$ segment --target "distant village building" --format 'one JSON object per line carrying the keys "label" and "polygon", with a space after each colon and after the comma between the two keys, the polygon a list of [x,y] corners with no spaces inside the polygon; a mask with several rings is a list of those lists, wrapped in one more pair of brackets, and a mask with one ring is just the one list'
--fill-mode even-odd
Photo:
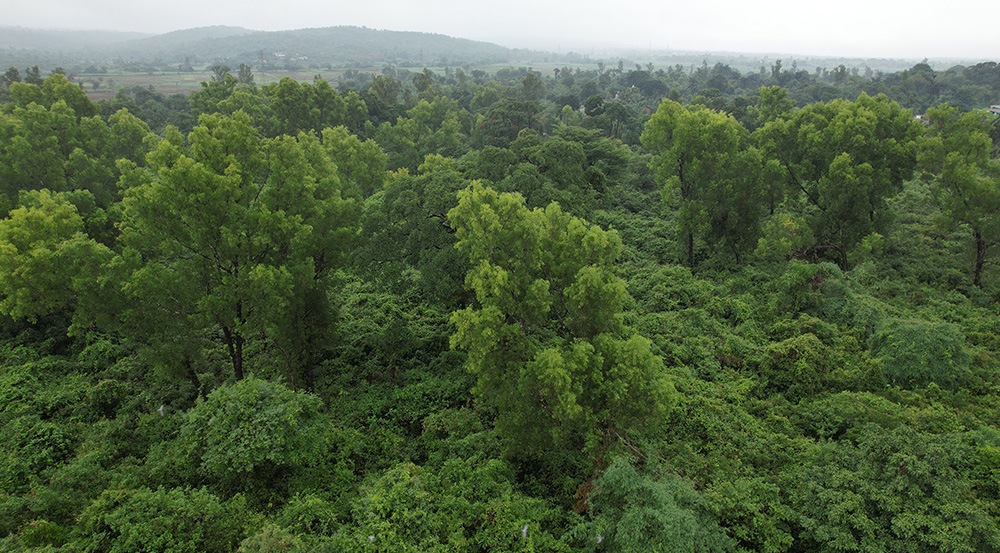
{"label": "distant village building", "polygon": [[1000,105],[991,105],[988,109],[987,111],[991,113],[996,115],[1000,115]]}

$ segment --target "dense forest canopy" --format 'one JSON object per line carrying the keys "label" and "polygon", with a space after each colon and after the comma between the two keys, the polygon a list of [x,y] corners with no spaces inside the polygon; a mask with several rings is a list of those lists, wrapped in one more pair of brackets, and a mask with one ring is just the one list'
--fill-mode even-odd
{"label": "dense forest canopy", "polygon": [[168,96],[144,86],[122,88],[103,102],[90,101],[73,71],[10,67],[0,81],[0,551],[438,551],[987,552],[1000,550],[1000,274],[996,270],[1000,201],[997,118],[986,109],[1000,97],[1000,69],[994,61],[936,71],[924,62],[899,72],[769,66],[746,72],[725,65],[627,64],[624,60],[595,67],[418,68],[388,63],[379,71],[346,70],[337,80],[283,78],[260,83],[253,63],[214,63],[196,91]]}

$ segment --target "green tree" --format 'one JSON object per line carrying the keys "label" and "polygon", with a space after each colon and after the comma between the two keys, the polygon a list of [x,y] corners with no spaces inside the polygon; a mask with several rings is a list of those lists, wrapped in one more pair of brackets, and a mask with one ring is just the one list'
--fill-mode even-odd
{"label": "green tree", "polygon": [[26,68],[23,82],[28,84],[32,84],[38,86],[43,86],[44,80],[38,66],[36,65],[29,68]]}
{"label": "green tree", "polygon": [[433,86],[435,82],[435,76],[433,72],[426,68],[424,68],[422,72],[414,75],[412,79],[413,84],[417,91],[421,99],[430,101],[435,93]]}
{"label": "green tree", "polygon": [[933,383],[945,388],[957,388],[966,383],[970,374],[970,356],[965,347],[964,338],[955,325],[916,320],[886,319],[879,323],[868,341],[872,356],[882,360],[884,376],[890,384],[902,387],[923,386]]}
{"label": "green tree", "polygon": [[375,139],[389,156],[388,163],[391,169],[406,168],[412,171],[430,154],[438,154],[450,157],[457,157],[464,153],[464,137],[459,120],[459,108],[454,101],[439,95],[431,101],[421,100],[411,109],[406,112],[406,117],[398,117],[394,125],[386,122],[381,125],[375,135]]}
{"label": "green tree", "polygon": [[945,222],[950,226],[967,225],[971,232],[976,247],[972,266],[973,284],[982,288],[982,275],[992,248],[1000,242],[1000,163],[991,158],[994,143],[989,136],[995,124],[993,118],[980,111],[963,113],[956,107],[943,105],[928,111],[930,126],[921,144],[919,163],[927,178],[937,177],[932,179],[936,199],[942,208]]}
{"label": "green tree", "polygon": [[253,74],[250,66],[246,65],[245,63],[241,63],[238,70],[237,79],[240,84],[253,85],[255,84]]}
{"label": "green tree", "polygon": [[743,253],[756,246],[764,199],[763,173],[764,166],[760,153],[749,145],[747,131],[731,116],[699,106],[687,108],[665,99],[648,123],[642,138],[643,144],[654,153],[650,166],[664,185],[664,200],[670,200],[677,193],[680,201],[678,229],[683,234],[689,266],[694,266],[694,240],[697,235],[714,244],[724,244],[730,249],[739,263]]}
{"label": "green tree", "polygon": [[201,82],[201,89],[194,91],[187,96],[189,104],[195,115],[217,113],[219,110],[219,103],[230,97],[235,89],[239,81],[229,73],[227,71],[220,80],[213,79]]}
{"label": "green tree", "polygon": [[210,70],[212,74],[211,80],[215,82],[221,82],[225,80],[227,76],[231,76],[231,68],[227,65],[219,63],[211,65]]}
{"label": "green tree", "polygon": [[[103,265],[109,261],[112,254],[107,247],[94,241],[83,232],[84,222],[74,206],[62,195],[43,190],[25,196],[26,205],[12,211],[6,219],[0,220],[0,312],[13,318],[25,318],[32,320],[55,311],[66,310],[72,313],[101,302],[98,296],[98,281]],[[78,316],[76,322],[82,323]]]}
{"label": "green tree", "polygon": [[589,117],[593,117],[598,116],[604,113],[604,101],[603,96],[596,94],[587,98],[584,104],[585,114]]}
{"label": "green tree", "polygon": [[266,85],[261,89],[268,101],[274,117],[269,130],[271,134],[289,134],[294,135],[300,132],[319,132],[326,128],[345,124],[348,107],[343,99],[329,84],[326,80],[318,79],[313,83],[300,83],[289,77],[283,77],[280,81]]}
{"label": "green tree", "polygon": [[545,86],[538,72],[529,70],[522,80],[521,95],[524,100],[531,102],[536,102],[542,99],[545,94]]}
{"label": "green tree", "polygon": [[343,126],[324,128],[321,136],[323,144],[331,160],[336,166],[337,173],[344,185],[353,187],[360,191],[363,197],[368,197],[382,189],[387,180],[386,164],[387,156],[374,140],[368,139],[363,141],[351,133]]}
{"label": "green tree", "polygon": [[755,122],[757,127],[762,126],[768,122],[783,119],[787,119],[791,114],[794,103],[787,96],[787,90],[777,86],[761,87],[759,90],[759,98],[757,104],[757,117]]}
{"label": "green tree", "polygon": [[862,93],[855,102],[840,100],[811,104],[794,113],[789,120],[781,118],[769,122],[755,132],[755,137],[762,151],[780,164],[789,195],[803,198],[811,208],[809,219],[818,243],[813,247],[820,252],[832,251],[843,269],[847,269],[849,252],[868,235],[885,230],[890,215],[885,199],[900,190],[903,182],[911,177],[916,163],[917,141],[922,129],[909,112],[883,95],[872,98]]}
{"label": "green tree", "polygon": [[665,410],[672,396],[672,386],[666,381],[661,359],[650,351],[650,341],[627,331],[622,320],[622,307],[627,295],[624,283],[613,274],[614,262],[622,246],[616,233],[601,230],[562,212],[557,203],[530,212],[518,194],[500,194],[475,182],[459,194],[459,204],[447,214],[458,239],[457,248],[468,256],[472,266],[465,283],[476,293],[476,305],[453,313],[452,320],[456,328],[451,340],[452,347],[468,352],[467,369],[479,378],[475,392],[497,407],[496,424],[511,450],[537,453],[565,447],[599,451]]}
{"label": "green tree", "polygon": [[462,285],[469,262],[454,248],[455,240],[454,229],[447,217],[448,211],[457,204],[456,193],[469,185],[469,180],[456,170],[454,161],[437,155],[429,155],[418,169],[418,174],[412,175],[402,172],[393,174],[383,189],[369,199],[362,217],[362,234],[367,242],[356,253],[355,259],[358,266],[392,287],[402,286],[411,278],[423,293],[449,308],[464,303],[468,296]]}
{"label": "green tree", "polygon": [[[148,329],[153,321],[167,319],[182,323],[188,333],[216,327],[221,333],[237,379],[243,379],[246,341],[261,338],[287,353],[288,325],[296,319],[296,306],[324,305],[323,296],[311,294],[315,286],[322,291],[326,275],[339,264],[353,243],[359,204],[345,190],[318,139],[305,135],[264,140],[250,124],[250,118],[238,111],[233,117],[206,115],[186,139],[174,131],[149,154],[146,169],[126,162],[123,166],[122,240],[128,248],[125,258],[135,265],[124,289],[135,299],[137,324]],[[291,379],[297,367],[288,367]],[[194,340],[190,334],[177,339]]]}
{"label": "green tree", "polygon": [[20,72],[16,67],[11,66],[7,70],[1,78],[0,76],[0,87],[5,89],[9,87],[12,83],[21,81]]}
{"label": "green tree", "polygon": [[[510,465],[495,459],[485,459],[478,456],[469,459],[449,459],[439,467],[422,467],[407,463],[396,465],[367,483],[351,511],[355,527],[344,526],[333,542],[339,551],[370,551],[402,553],[500,551],[518,552],[539,551],[566,552],[569,548],[555,537],[559,531],[559,512],[541,500],[527,496],[515,490]],[[529,528],[525,538],[521,533],[525,523]],[[372,536],[371,541],[364,538],[358,536]]]}
{"label": "green tree", "polygon": [[502,99],[490,105],[487,111],[477,122],[473,137],[474,142],[478,148],[487,145],[501,147],[508,147],[518,136],[522,129],[537,129],[538,125],[537,121],[539,109],[537,104],[533,102],[523,102],[507,99]]}

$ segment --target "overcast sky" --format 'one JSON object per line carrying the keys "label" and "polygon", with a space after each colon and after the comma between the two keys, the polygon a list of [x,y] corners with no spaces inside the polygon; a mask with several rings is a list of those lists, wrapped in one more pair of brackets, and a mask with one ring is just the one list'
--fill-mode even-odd
{"label": "overcast sky", "polygon": [[1000,29],[986,2],[967,0],[936,1],[922,0],[837,0],[830,2],[775,0],[577,0],[573,2],[548,0],[347,0],[173,0],[141,2],[134,0],[31,0],[6,3],[1,25],[41,28],[130,30],[155,33],[211,25],[233,25],[258,30],[279,30],[346,25],[392,30],[432,32],[458,37],[492,41],[506,46],[584,52],[595,46],[865,57],[946,58],[1000,58]]}

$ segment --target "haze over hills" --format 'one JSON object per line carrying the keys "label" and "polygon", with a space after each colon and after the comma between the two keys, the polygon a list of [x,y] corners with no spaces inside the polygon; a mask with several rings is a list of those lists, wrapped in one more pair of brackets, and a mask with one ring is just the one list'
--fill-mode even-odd
{"label": "haze over hills", "polygon": [[[344,26],[277,31],[261,31],[235,26],[208,26],[174,31],[162,34],[109,31],[42,30],[0,26],[0,67],[40,65],[43,69],[106,64],[145,64],[160,66],[190,62],[195,64],[226,63],[234,67],[242,62],[258,68],[264,63],[277,68],[297,66],[302,69],[331,66],[378,67],[387,63],[407,67],[509,64],[570,63],[595,63],[599,60],[652,62],[659,66],[680,64],[686,67],[722,63],[742,72],[757,71],[782,58],[788,67],[797,61],[800,69],[811,71],[817,67],[845,66],[893,72],[911,67],[921,60],[806,56],[784,53],[717,52],[705,51],[619,50],[596,46],[581,53],[565,52],[556,53],[510,48],[492,43],[423,32],[379,30],[364,27]],[[951,59],[926,60],[930,66],[940,70],[957,65],[973,65],[982,59]]]}
{"label": "haze over hills", "polygon": [[[101,36],[100,31],[83,35],[77,31],[46,31],[15,28],[0,28],[0,47],[19,54],[22,59],[29,49],[50,54],[63,53],[79,57],[83,48],[92,61],[114,58],[141,63],[177,63],[189,58],[194,61],[223,61],[228,63],[253,62],[266,55],[311,60],[317,63],[349,63],[353,61],[402,62],[416,64],[488,64],[509,61],[511,50],[495,44],[428,33],[378,30],[361,27],[332,27],[279,31],[256,31],[239,27],[215,26],[183,30],[153,36],[131,33],[107,32],[102,41],[85,42],[87,36]],[[5,54],[0,51],[0,64]],[[67,39],[59,39],[65,32]]]}
{"label": "haze over hills", "polygon": [[106,46],[127,41],[146,38],[154,35],[147,33],[115,31],[87,30],[66,30],[32,29],[20,27],[0,27],[0,49],[24,49],[37,50],[45,52],[65,52],[100,46]]}
{"label": "haze over hills", "polygon": [[124,43],[115,45],[116,50],[124,48],[134,48],[147,49],[153,47],[174,47],[192,44],[207,40],[241,36],[258,32],[254,30],[236,26],[224,26],[220,25],[179,30],[157,35],[138,37],[131,39]]}

